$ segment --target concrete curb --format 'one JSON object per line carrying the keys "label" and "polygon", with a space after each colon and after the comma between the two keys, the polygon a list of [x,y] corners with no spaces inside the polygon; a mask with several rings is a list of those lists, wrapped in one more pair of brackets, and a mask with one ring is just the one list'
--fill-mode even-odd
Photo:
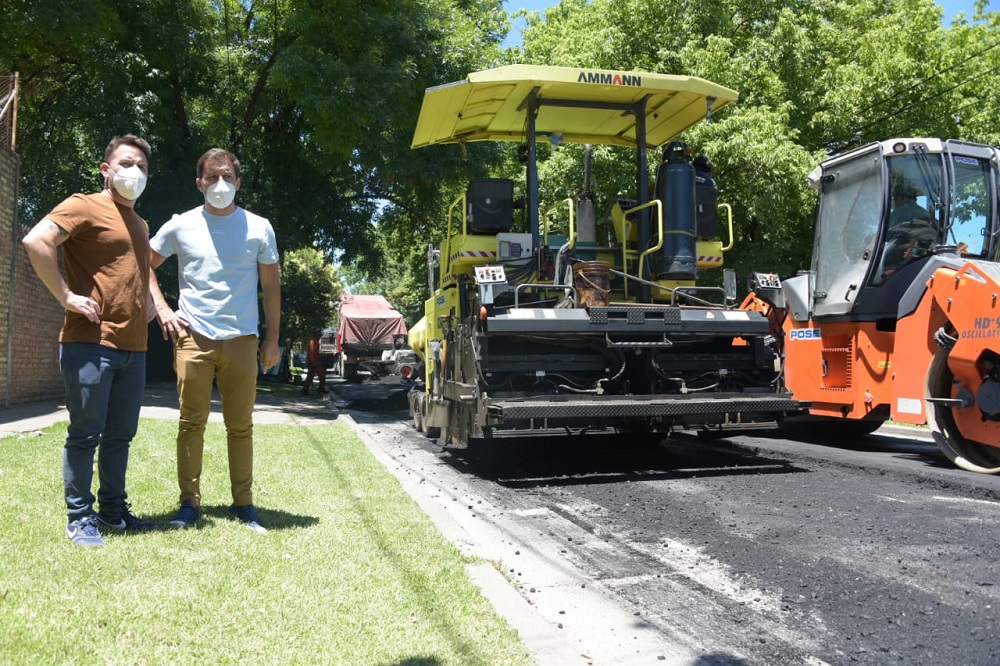
{"label": "concrete curb", "polygon": [[444,536],[464,553],[484,562],[469,572],[493,606],[517,632],[540,665],[602,664],[631,665],[659,663],[669,666],[694,663],[698,656],[638,615],[638,611],[616,601],[614,591],[589,575],[564,549],[566,539],[601,551],[608,545],[584,527],[547,509],[526,505],[520,509],[496,505],[490,495],[434,452],[412,444],[409,425],[398,423],[357,424],[350,416],[343,416],[377,459],[398,481]]}
{"label": "concrete curb", "polygon": [[[585,664],[589,661],[536,610],[494,566],[486,563],[470,564],[466,572],[501,616],[516,630],[530,652],[541,666],[557,666],[576,663]],[[463,553],[494,563],[499,562],[495,544],[491,545],[483,539],[482,533],[474,534],[435,499],[436,486],[422,477],[415,477],[410,470],[401,465],[366,427],[359,424],[349,416],[343,416],[342,421],[348,423],[373,455],[413,499],[447,540],[456,545]]]}

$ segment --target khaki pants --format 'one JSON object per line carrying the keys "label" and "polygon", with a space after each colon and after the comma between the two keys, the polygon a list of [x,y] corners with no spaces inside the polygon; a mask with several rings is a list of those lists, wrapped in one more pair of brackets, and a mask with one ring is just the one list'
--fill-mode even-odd
{"label": "khaki pants", "polygon": [[252,504],[253,448],[253,412],[256,394],[258,339],[252,335],[218,341],[207,338],[189,329],[182,333],[175,346],[175,367],[180,408],[180,417],[177,440],[177,465],[181,504],[188,499],[196,506],[201,506],[200,480],[203,464],[204,434],[211,408],[213,379],[217,384],[222,400],[223,417],[227,433],[228,456],[233,505],[238,506]]}

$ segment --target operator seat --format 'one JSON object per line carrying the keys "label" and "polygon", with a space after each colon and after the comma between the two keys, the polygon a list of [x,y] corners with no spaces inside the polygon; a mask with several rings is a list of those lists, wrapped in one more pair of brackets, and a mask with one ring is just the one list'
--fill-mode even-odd
{"label": "operator seat", "polygon": [[513,225],[514,194],[513,196],[514,185],[511,179],[481,178],[471,180],[468,185],[466,194],[468,229],[471,234],[495,234],[509,232]]}

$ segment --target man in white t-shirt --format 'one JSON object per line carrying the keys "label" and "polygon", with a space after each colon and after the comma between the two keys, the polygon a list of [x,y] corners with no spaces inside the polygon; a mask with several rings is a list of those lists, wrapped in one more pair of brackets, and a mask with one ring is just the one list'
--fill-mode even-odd
{"label": "man in white t-shirt", "polygon": [[253,503],[253,417],[258,369],[258,280],[262,289],[266,331],[260,350],[260,366],[265,372],[279,362],[280,284],[279,254],[271,222],[234,204],[235,194],[241,185],[239,161],[231,152],[213,147],[198,160],[196,186],[204,195],[204,205],[172,217],[151,239],[151,270],[159,266],[171,255],[178,255],[179,304],[175,313],[156,291],[153,297],[162,331],[173,339],[180,411],[177,445],[177,464],[181,506],[170,524],[179,527],[193,526],[201,514],[200,478],[202,473],[205,428],[210,414],[213,380],[219,387],[227,436],[229,467],[233,502],[229,512],[256,531],[264,532]]}

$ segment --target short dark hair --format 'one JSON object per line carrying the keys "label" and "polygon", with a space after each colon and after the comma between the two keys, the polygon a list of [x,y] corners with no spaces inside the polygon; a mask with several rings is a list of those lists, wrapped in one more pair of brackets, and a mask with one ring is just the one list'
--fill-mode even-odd
{"label": "short dark hair", "polygon": [[104,157],[105,163],[109,160],[112,154],[122,145],[130,145],[140,150],[144,155],[148,163],[151,156],[151,149],[150,145],[145,139],[133,134],[128,134],[120,136],[115,136],[109,143],[106,149]]}
{"label": "short dark hair", "polygon": [[231,152],[220,148],[211,148],[204,153],[199,159],[196,166],[197,177],[201,178],[203,167],[206,161],[224,160],[229,162],[233,167],[234,175],[238,180],[240,177],[240,163],[238,158]]}

